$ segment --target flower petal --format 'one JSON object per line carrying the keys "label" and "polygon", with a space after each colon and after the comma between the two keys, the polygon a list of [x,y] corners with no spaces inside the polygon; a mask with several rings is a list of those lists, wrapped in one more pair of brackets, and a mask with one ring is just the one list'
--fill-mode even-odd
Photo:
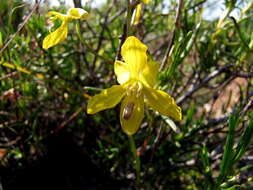
{"label": "flower petal", "polygon": [[66,19],[66,15],[60,13],[55,11],[51,11],[46,14],[49,16],[53,16],[49,19],[52,21],[57,20],[55,19],[59,19],[63,21]]}
{"label": "flower petal", "polygon": [[92,97],[88,102],[87,109],[87,113],[89,114],[93,114],[99,112],[99,111],[114,107],[115,106],[120,102],[122,98],[125,94],[125,90],[122,86],[118,85],[115,85],[110,88],[104,90],[100,93]]}
{"label": "flower petal", "polygon": [[71,17],[73,19],[79,19],[84,20],[88,18],[89,14],[88,12],[83,9],[79,8],[70,8],[67,13],[67,15]]}
{"label": "flower petal", "polygon": [[134,17],[132,18],[134,18],[133,23],[135,25],[139,24],[141,13],[142,9],[142,5],[140,2],[136,7],[133,14]]}
{"label": "flower petal", "polygon": [[128,81],[130,77],[130,73],[128,67],[129,66],[125,63],[121,61],[115,61],[114,66],[114,71],[117,77],[117,80],[119,84],[123,84]]}
{"label": "flower petal", "polygon": [[47,49],[61,42],[66,39],[68,31],[68,25],[67,27],[68,22],[64,21],[63,22],[60,27],[56,29],[56,30],[45,37],[43,41],[43,49]]}
{"label": "flower petal", "polygon": [[147,57],[146,53],[147,49],[147,46],[145,45],[139,40],[135,37],[133,36],[131,36],[127,38],[122,46],[121,50],[121,54],[124,60],[128,66],[131,76],[131,78],[139,79],[139,75],[142,71],[144,67],[147,62]]}
{"label": "flower petal", "polygon": [[121,104],[120,117],[121,126],[124,132],[129,135],[133,135],[139,128],[144,116],[144,98],[142,93],[139,97],[137,97],[133,95],[126,96],[123,100]]}
{"label": "flower petal", "polygon": [[176,104],[174,100],[170,95],[163,91],[159,90],[151,89],[153,88],[144,87],[143,90],[144,90],[144,94],[148,104],[155,110],[162,114],[173,118],[177,120],[181,120],[182,118],[181,108],[178,106]]}
{"label": "flower petal", "polygon": [[157,79],[157,75],[159,70],[159,64],[154,61],[150,56],[149,59],[143,70],[143,71],[140,76],[140,80],[147,86],[152,88],[156,83]]}

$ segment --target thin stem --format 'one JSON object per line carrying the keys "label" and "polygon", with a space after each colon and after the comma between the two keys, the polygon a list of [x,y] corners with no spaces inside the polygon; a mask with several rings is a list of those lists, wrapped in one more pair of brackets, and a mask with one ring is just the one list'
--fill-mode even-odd
{"label": "thin stem", "polygon": [[41,1],[41,0],[38,2],[34,4],[36,5],[34,5],[32,10],[29,14],[29,15],[26,16],[23,22],[19,25],[18,29],[15,33],[11,35],[9,39],[3,46],[0,50],[0,56],[8,46],[21,30],[25,25],[36,10],[38,7]]}
{"label": "thin stem", "polygon": [[178,5],[177,9],[176,18],[173,31],[172,33],[172,37],[170,37],[171,34],[169,32],[169,37],[168,48],[167,47],[166,52],[161,64],[159,71],[162,71],[165,67],[167,63],[167,61],[170,55],[170,53],[174,44],[174,41],[176,36],[176,32],[180,27],[180,22],[181,14],[183,7],[183,5],[184,1],[182,0],[178,0]]}
{"label": "thin stem", "polygon": [[130,148],[132,152],[134,157],[134,161],[136,173],[136,183],[139,184],[140,184],[140,165],[141,165],[139,156],[137,155],[137,151],[135,143],[133,136],[128,136],[129,138]]}

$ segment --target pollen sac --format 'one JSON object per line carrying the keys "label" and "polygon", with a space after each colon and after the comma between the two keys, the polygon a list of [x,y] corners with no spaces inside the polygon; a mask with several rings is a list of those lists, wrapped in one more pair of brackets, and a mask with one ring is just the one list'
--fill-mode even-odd
{"label": "pollen sac", "polygon": [[134,103],[133,102],[129,102],[124,108],[123,113],[123,117],[125,120],[129,120],[133,113],[134,107]]}

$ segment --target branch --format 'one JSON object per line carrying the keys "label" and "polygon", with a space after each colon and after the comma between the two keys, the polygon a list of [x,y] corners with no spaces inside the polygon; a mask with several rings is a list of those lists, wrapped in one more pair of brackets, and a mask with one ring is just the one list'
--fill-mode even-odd
{"label": "branch", "polygon": [[35,12],[39,5],[41,1],[41,0],[39,2],[35,3],[31,12],[20,25],[18,29],[15,33],[10,36],[10,38],[4,45],[0,51],[0,55],[2,54],[4,50],[5,50],[15,37],[21,30],[28,21],[34,12]]}
{"label": "branch", "polygon": [[[179,27],[180,29],[180,23],[181,11],[183,7],[183,0],[179,0],[178,6],[177,9],[175,24],[171,39],[169,40],[168,47],[166,50],[166,52],[160,67],[159,71],[162,71],[164,68],[168,59],[171,49],[174,43],[176,31]],[[170,34],[169,32],[169,36],[170,38]]]}
{"label": "branch", "polygon": [[177,99],[177,103],[178,105],[182,104],[185,100],[192,96],[193,92],[194,93],[204,86],[211,80],[219,75],[225,71],[230,67],[232,66],[231,64],[229,65],[227,65],[219,69],[214,71],[206,77],[204,79],[202,82],[194,86],[188,91],[183,95]]}

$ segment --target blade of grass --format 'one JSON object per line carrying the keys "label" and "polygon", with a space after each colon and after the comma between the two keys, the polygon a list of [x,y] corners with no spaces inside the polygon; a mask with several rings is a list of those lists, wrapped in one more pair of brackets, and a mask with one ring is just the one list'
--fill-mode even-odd
{"label": "blade of grass", "polygon": [[250,116],[250,122],[249,124],[245,130],[243,136],[242,136],[236,149],[236,151],[234,155],[233,161],[234,163],[238,161],[244,154],[246,151],[246,149],[250,142],[253,135],[253,111]]}
{"label": "blade of grass", "polygon": [[200,155],[201,160],[203,165],[204,172],[206,179],[207,183],[205,184],[206,186],[206,188],[204,189],[211,190],[214,184],[214,183],[211,172],[211,168],[209,160],[209,154],[206,146],[204,145],[201,150]]}
{"label": "blade of grass", "polygon": [[226,143],[224,149],[223,158],[221,162],[220,169],[220,174],[217,180],[217,185],[219,186],[223,181],[226,177],[229,172],[230,167],[231,168],[233,161],[232,163],[233,153],[233,148],[235,133],[235,129],[238,124],[239,118],[239,113],[238,111],[233,115],[231,115],[229,119],[228,134],[226,141]]}

